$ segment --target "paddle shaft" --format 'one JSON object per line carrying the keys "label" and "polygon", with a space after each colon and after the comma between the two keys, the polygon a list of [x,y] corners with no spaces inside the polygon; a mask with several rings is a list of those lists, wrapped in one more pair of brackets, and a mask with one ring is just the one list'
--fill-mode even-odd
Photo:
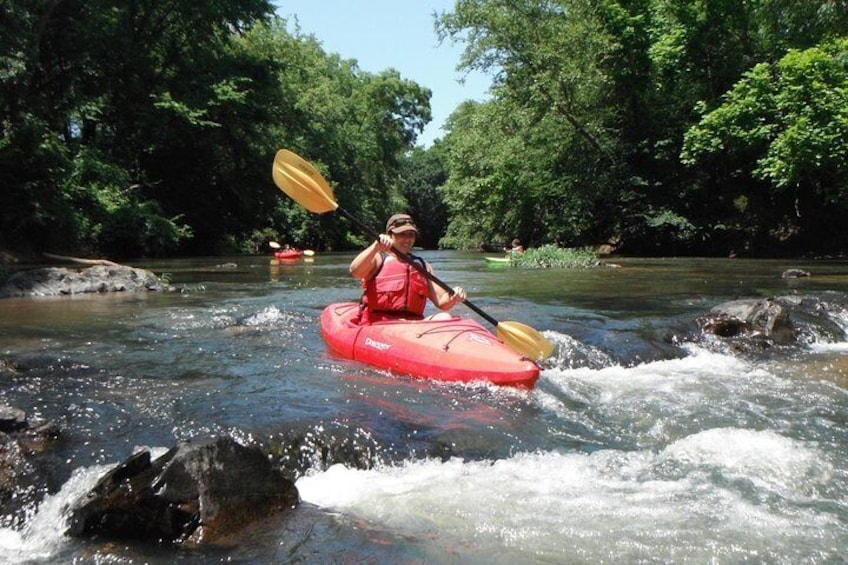
{"label": "paddle shaft", "polygon": [[[399,250],[393,246],[392,249],[401,259],[411,265],[423,275],[446,291],[453,295],[455,292],[449,285],[427,270],[425,266],[420,263],[413,260],[413,257]],[[355,223],[369,235],[375,239],[379,239],[379,234],[372,228],[355,216],[340,206],[336,209]],[[499,322],[478,307],[466,298],[463,303],[476,313],[493,325],[497,327]]]}

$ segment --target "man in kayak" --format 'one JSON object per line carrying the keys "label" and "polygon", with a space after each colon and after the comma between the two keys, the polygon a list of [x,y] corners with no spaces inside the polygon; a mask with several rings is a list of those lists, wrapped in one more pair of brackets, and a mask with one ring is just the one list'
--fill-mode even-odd
{"label": "man in kayak", "polygon": [[434,271],[423,259],[410,255],[419,231],[413,220],[408,214],[394,214],[388,220],[385,233],[353,259],[349,269],[352,275],[361,281],[364,289],[360,323],[365,324],[386,319],[423,319],[428,297],[443,312],[433,315],[431,319],[449,318],[447,311],[466,299],[466,293],[462,287],[456,287],[452,295],[434,283],[396,253],[395,249],[403,253],[429,272]]}

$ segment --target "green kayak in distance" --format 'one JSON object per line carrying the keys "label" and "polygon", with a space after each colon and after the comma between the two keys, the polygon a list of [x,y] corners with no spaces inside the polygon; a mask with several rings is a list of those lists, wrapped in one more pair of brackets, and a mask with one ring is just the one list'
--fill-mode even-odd
{"label": "green kayak in distance", "polygon": [[484,258],[487,264],[492,265],[508,265],[511,263],[511,259],[508,257],[490,257],[488,256]]}

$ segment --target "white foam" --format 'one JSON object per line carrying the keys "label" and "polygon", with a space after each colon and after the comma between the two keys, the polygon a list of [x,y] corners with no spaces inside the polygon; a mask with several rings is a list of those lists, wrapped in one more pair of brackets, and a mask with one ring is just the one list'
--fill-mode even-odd
{"label": "white foam", "polygon": [[680,358],[649,362],[629,367],[615,365],[597,370],[587,369],[577,369],[563,372],[573,378],[578,378],[598,384],[616,383],[617,387],[643,388],[647,385],[653,387],[657,384],[702,378],[710,378],[739,375],[750,370],[749,366],[738,358],[698,348],[690,347],[690,355]]}
{"label": "white foam", "polygon": [[831,352],[842,353],[848,351],[848,342],[840,342],[832,343],[820,342],[816,342],[810,345],[810,349],[814,352],[820,352],[827,353]]}
{"label": "white foam", "polygon": [[47,560],[58,552],[67,541],[64,535],[66,524],[65,509],[69,503],[88,492],[108,469],[108,466],[97,466],[76,470],[58,493],[46,496],[38,508],[27,521],[23,529],[19,531],[7,528],[0,529],[0,562],[9,564],[24,563],[41,560]]}
{"label": "white foam", "polygon": [[682,358],[649,362],[630,367],[616,365],[599,369],[583,368],[563,370],[554,369],[543,372],[543,382],[534,398],[543,407],[570,421],[579,420],[562,405],[560,396],[605,412],[616,421],[624,417],[634,421],[644,417],[660,423],[667,420],[675,422],[689,414],[720,402],[726,402],[729,395],[743,394],[753,386],[781,386],[776,377],[763,369],[754,367],[737,358],[692,347],[691,355]]}
{"label": "white foam", "polygon": [[833,467],[816,447],[794,439],[784,437],[771,430],[758,431],[745,429],[721,428],[703,431],[673,443],[663,451],[662,456],[683,466],[709,468],[722,473],[726,478],[737,478],[753,481],[759,488],[773,490],[789,498],[798,496],[828,482],[833,477]]}
{"label": "white foam", "polygon": [[[741,548],[730,552],[736,557],[755,558],[758,551],[792,552],[792,542],[814,533],[832,541],[845,535],[805,504],[789,509],[759,502],[762,496],[775,494],[815,500],[815,489],[803,485],[826,482],[831,470],[816,447],[772,433],[729,429],[704,432],[679,441],[661,453],[605,450],[589,454],[576,452],[520,454],[506,460],[474,462],[428,460],[369,470],[357,470],[338,465],[302,478],[296,484],[304,501],[361,518],[407,535],[433,540],[434,547],[463,545],[469,554],[499,555],[498,563],[529,555],[563,562],[644,559],[697,559],[711,554],[710,544]],[[715,476],[741,479],[755,490],[748,492]]]}
{"label": "white foam", "polygon": [[244,319],[242,322],[245,326],[269,326],[292,316],[283,312],[274,306],[268,306],[262,310],[251,315]]}

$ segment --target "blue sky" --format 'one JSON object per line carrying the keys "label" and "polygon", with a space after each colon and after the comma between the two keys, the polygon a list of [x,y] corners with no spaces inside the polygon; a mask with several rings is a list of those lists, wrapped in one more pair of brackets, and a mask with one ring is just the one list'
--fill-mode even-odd
{"label": "blue sky", "polygon": [[[421,145],[429,146],[434,139],[443,137],[442,124],[463,100],[486,100],[490,79],[479,72],[467,76],[455,70],[464,46],[460,44],[454,46],[448,39],[440,45],[434,29],[433,14],[453,11],[454,0],[362,0],[358,1],[332,0],[275,0],[278,15],[292,22],[296,14],[302,33],[314,35],[327,53],[338,53],[343,59],[356,59],[361,70],[374,73],[391,68],[397,69],[402,76],[432,90],[431,106],[433,118],[417,141]],[[459,82],[465,76],[465,85]]]}

